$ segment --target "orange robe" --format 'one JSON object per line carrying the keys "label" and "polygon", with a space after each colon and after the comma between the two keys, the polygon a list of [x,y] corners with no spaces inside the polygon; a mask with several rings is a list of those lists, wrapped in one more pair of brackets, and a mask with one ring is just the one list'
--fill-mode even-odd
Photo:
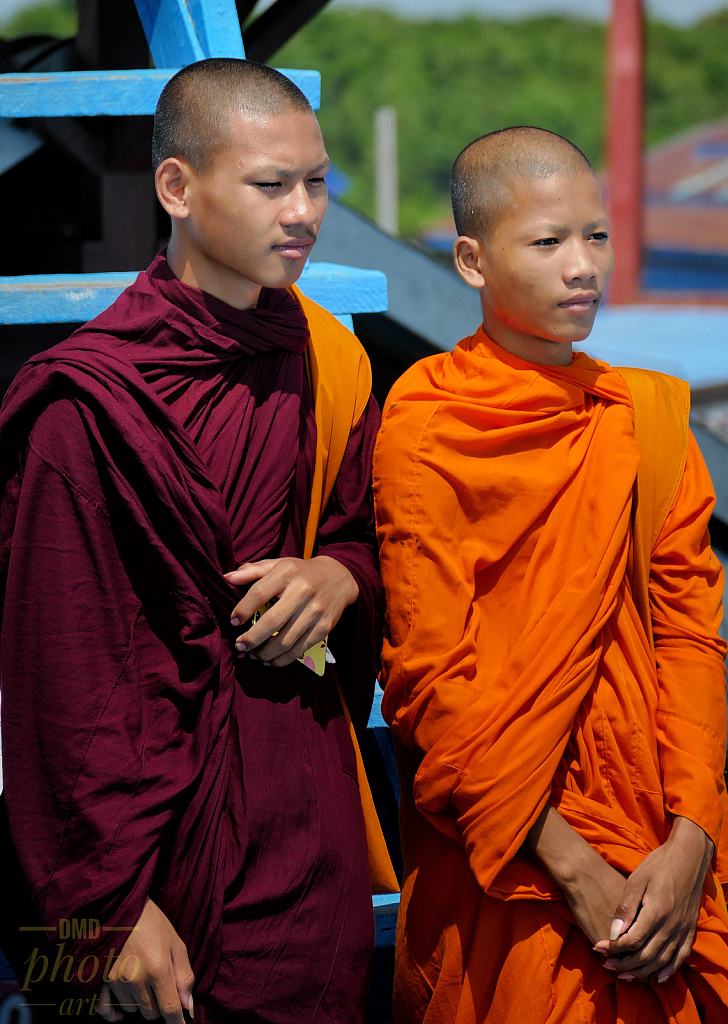
{"label": "orange robe", "polygon": [[[401,378],[389,396],[375,455],[375,499],[387,609],[383,709],[397,740],[402,781],[401,817],[405,872],[397,944],[394,1017],[397,1024],[663,1024],[721,1024],[728,1019],[728,915],[716,869],[707,875],[695,945],[687,964],[665,984],[617,981],[575,922],[560,889],[519,847],[547,801],[614,867],[627,875],[669,835],[673,815],[687,815],[719,845],[723,813],[726,722],[724,644],[720,637],[722,570],[710,547],[706,528],[715,499],[706,469],[692,437],[678,493],[652,553],[649,588],[655,655],[631,594],[633,488],[640,459],[630,391],[621,373],[580,353],[569,367],[541,367],[509,355],[481,330],[448,353],[420,361]],[[723,863],[723,841],[714,867]]]}

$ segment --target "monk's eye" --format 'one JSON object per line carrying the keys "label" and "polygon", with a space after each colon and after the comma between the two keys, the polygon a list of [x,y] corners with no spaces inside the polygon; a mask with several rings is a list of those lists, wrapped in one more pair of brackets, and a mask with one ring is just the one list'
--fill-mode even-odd
{"label": "monk's eye", "polygon": [[532,244],[536,246],[550,246],[559,244],[559,238],[551,237],[537,240]]}
{"label": "monk's eye", "polygon": [[309,179],[309,184],[313,185],[317,187],[325,186],[326,182],[325,177],[315,177]]}
{"label": "monk's eye", "polygon": [[590,239],[592,238],[598,241],[606,241],[609,237],[608,232],[604,231],[592,233],[589,237]]}
{"label": "monk's eye", "polygon": [[278,181],[274,182],[255,182],[254,184],[258,187],[263,189],[270,190],[280,187],[282,183]]}

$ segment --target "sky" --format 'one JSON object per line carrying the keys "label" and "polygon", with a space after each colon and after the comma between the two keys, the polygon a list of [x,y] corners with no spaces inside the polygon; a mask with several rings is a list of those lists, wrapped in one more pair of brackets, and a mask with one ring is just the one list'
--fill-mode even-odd
{"label": "sky", "polygon": [[[375,0],[333,0],[331,7],[359,7],[374,6],[410,17],[453,17],[468,11],[492,16],[510,18],[545,12],[556,12],[603,20],[607,15],[611,5],[610,0]],[[676,25],[690,24],[704,15],[728,6],[728,0],[647,0],[647,8],[650,15]],[[13,14],[24,7],[33,6],[39,0],[0,0],[0,22],[6,21]],[[261,11],[274,0],[265,0],[259,5]]]}

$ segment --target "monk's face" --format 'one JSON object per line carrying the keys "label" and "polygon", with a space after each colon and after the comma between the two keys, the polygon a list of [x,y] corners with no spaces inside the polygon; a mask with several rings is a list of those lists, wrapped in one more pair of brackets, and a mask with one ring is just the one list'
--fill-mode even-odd
{"label": "monk's face", "polygon": [[613,256],[602,195],[594,174],[587,172],[571,175],[557,175],[543,180],[517,181],[512,185],[511,198],[486,241],[459,238],[455,248],[456,265],[467,283],[480,289],[486,330],[493,340],[515,354],[538,362],[567,364],[571,358],[571,342],[583,340],[589,335],[613,264]]}
{"label": "monk's face", "polygon": [[[194,264],[195,284],[241,307],[255,301],[260,287],[287,287],[299,279],[326,212],[327,194],[325,175],[330,165],[316,117],[311,113],[290,111],[271,117],[253,118],[235,115],[231,128],[229,144],[217,154],[207,172],[199,174],[182,161],[169,160],[172,172],[178,166],[176,203],[164,203],[173,218],[173,234],[170,249],[178,266],[182,263]],[[158,171],[158,190],[163,200],[162,177]],[[191,276],[183,271],[177,275],[188,281]]]}

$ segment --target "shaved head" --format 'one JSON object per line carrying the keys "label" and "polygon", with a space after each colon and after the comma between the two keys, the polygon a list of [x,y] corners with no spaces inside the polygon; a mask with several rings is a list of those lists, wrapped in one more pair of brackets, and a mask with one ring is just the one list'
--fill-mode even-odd
{"label": "shaved head", "polygon": [[594,173],[591,164],[581,150],[562,136],[540,128],[524,126],[503,129],[480,137],[462,151],[455,162],[451,176],[451,192],[453,211],[458,234],[487,241],[500,217],[506,212],[513,201],[512,188],[514,183],[557,176],[574,176],[586,172]]}
{"label": "shaved head", "polygon": [[215,157],[228,144],[233,116],[238,114],[251,119],[265,119],[292,111],[313,114],[312,107],[303,92],[288,78],[275,69],[252,61],[233,58],[211,58],[188,65],[172,77],[161,93],[155,113],[152,149],[154,171],[169,157],[183,158],[199,174],[204,174],[210,167]]}

